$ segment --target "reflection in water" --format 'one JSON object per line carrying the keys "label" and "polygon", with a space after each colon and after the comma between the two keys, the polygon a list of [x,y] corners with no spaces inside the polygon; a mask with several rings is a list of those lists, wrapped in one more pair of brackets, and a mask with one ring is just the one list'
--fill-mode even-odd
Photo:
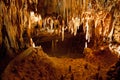
{"label": "reflection in water", "polygon": [[40,43],[39,45],[41,45],[44,51],[45,52],[49,55],[52,56],[61,57],[65,57],[78,58],[79,56],[79,58],[84,56],[83,53],[84,48],[85,44],[85,42],[84,35],[75,35],[77,36],[73,36],[69,38],[65,38],[63,42],[60,38],[60,40],[53,40],[45,42]]}

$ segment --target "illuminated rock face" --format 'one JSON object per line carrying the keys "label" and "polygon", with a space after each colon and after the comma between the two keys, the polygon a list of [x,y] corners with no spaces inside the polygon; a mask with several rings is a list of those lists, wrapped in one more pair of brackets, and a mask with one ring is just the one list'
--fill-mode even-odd
{"label": "illuminated rock face", "polygon": [[115,24],[116,22],[115,27],[113,37],[116,42],[120,43],[120,23],[120,18],[118,18],[119,20],[116,21]]}

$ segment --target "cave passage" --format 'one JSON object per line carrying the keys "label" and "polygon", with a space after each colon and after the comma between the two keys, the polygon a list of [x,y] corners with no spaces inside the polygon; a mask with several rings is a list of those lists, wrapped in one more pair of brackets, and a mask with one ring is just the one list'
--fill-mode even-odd
{"label": "cave passage", "polygon": [[[75,36],[71,34],[70,35],[67,31],[65,34],[65,38],[63,42],[60,36],[60,38],[56,37],[58,38],[53,38],[53,35],[52,38],[54,39],[49,39],[48,41],[48,39],[44,41],[41,42],[40,40],[42,39],[38,37],[34,38],[33,39],[34,43],[35,41],[36,46],[40,46],[40,44],[44,52],[48,54],[49,56],[62,57],[78,58],[80,58],[84,56],[83,52],[85,45],[85,36],[81,28],[82,28],[82,27],[77,31],[77,35]],[[69,38],[68,36],[69,34]]]}

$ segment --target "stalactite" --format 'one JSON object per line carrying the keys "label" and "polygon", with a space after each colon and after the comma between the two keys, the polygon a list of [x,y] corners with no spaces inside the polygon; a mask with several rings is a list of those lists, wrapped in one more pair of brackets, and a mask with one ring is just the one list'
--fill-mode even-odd
{"label": "stalactite", "polygon": [[109,40],[109,42],[112,42],[112,38],[114,30],[114,26],[115,27],[113,22],[112,28],[108,36]]}
{"label": "stalactite", "polygon": [[89,29],[88,19],[86,22],[86,41],[87,39],[89,43],[90,42],[90,38]]}
{"label": "stalactite", "polygon": [[107,13],[105,19],[104,17],[103,26],[103,35],[104,37],[108,37],[109,32],[110,34],[111,26],[113,26],[109,24],[113,23],[111,21],[111,14]]}
{"label": "stalactite", "polygon": [[34,43],[32,38],[30,38],[30,45],[33,47],[35,47],[35,43]]}

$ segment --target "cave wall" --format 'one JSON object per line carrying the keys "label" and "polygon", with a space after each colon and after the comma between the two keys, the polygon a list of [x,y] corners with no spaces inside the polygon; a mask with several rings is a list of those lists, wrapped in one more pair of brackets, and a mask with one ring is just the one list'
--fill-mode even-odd
{"label": "cave wall", "polygon": [[16,0],[1,0],[0,3],[0,31],[1,29],[0,36],[1,34],[0,39],[1,51],[3,54],[8,53],[10,53],[7,55],[12,56],[16,55],[17,51],[21,49],[25,48],[26,44],[25,42],[24,44],[23,35],[24,29],[26,28],[28,24],[27,24],[28,22],[29,14],[27,10],[27,6],[26,4],[28,3],[24,2],[27,0],[20,0],[22,1]]}

